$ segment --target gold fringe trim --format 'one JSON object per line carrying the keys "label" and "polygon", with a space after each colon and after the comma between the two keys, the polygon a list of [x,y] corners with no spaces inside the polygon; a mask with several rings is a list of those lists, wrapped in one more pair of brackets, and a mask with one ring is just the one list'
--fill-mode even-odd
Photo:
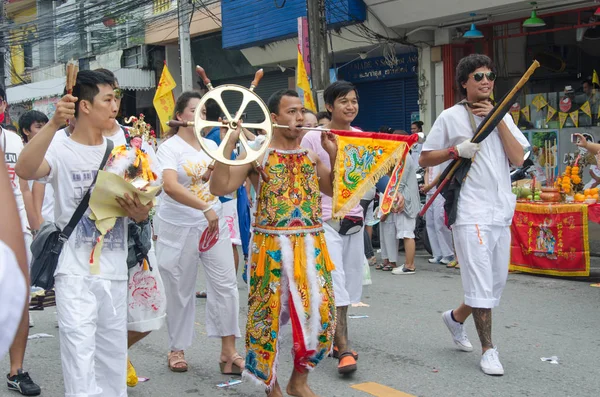
{"label": "gold fringe trim", "polygon": [[297,281],[298,285],[306,285],[306,271],[304,267],[306,264],[306,259],[305,242],[303,237],[296,236],[294,244],[294,279]]}
{"label": "gold fringe trim", "polygon": [[325,266],[326,270],[330,272],[334,270],[335,270],[335,266],[331,260],[328,250],[326,242],[324,237],[324,233],[320,233],[321,247],[321,254],[323,255],[325,262]]}
{"label": "gold fringe trim", "polygon": [[516,207],[516,211],[526,212],[530,213],[539,214],[552,214],[575,213],[585,213],[585,217],[587,218],[587,204],[553,204],[555,203],[541,204],[517,203]]}
{"label": "gold fringe trim", "polygon": [[382,162],[362,183],[351,195],[345,203],[338,208],[341,182],[337,171],[343,166],[344,156],[337,155],[334,173],[334,187],[333,185],[334,196],[332,199],[333,203],[332,218],[337,219],[341,219],[351,210],[358,205],[363,196],[378,182],[380,178],[387,174],[399,159],[401,159],[407,145],[405,142],[399,142],[398,147],[393,150],[389,155],[387,159]]}
{"label": "gold fringe trim", "polygon": [[265,236],[262,236],[262,242],[259,251],[258,259],[256,265],[256,274],[259,278],[260,277],[264,276],[265,270],[266,253],[265,240]]}

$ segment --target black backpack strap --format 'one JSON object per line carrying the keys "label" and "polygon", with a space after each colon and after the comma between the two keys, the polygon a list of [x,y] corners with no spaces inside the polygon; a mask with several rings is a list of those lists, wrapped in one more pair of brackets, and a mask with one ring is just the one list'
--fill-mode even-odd
{"label": "black backpack strap", "polygon": [[[69,222],[60,234],[59,238],[63,243],[69,238],[72,233],[87,209],[91,195],[91,191],[96,181],[98,173],[97,172],[90,187],[76,209],[72,217]],[[114,147],[114,143],[109,139],[107,139],[107,144],[104,156],[98,170],[99,171],[103,169]]]}

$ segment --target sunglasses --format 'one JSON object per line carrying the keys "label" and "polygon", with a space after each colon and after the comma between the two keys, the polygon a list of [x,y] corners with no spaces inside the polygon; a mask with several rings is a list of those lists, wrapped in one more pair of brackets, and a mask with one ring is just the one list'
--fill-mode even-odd
{"label": "sunglasses", "polygon": [[473,74],[473,77],[476,82],[480,82],[482,81],[484,77],[486,77],[488,81],[492,82],[495,81],[496,77],[496,74],[493,72],[485,72],[487,73],[481,72],[477,72]]}
{"label": "sunglasses", "polygon": [[113,91],[116,99],[122,99],[123,95],[124,95],[123,91],[119,88],[115,88]]}

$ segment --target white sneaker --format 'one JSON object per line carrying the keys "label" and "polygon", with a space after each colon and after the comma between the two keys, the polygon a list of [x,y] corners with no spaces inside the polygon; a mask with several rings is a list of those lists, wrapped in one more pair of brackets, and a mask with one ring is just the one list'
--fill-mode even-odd
{"label": "white sneaker", "polygon": [[442,318],[452,335],[454,342],[461,351],[470,352],[474,349],[468,338],[466,332],[464,328],[464,324],[461,324],[453,320],[451,314],[451,309],[442,314]]}
{"label": "white sneaker", "polygon": [[453,255],[449,255],[451,256],[444,257],[438,262],[441,264],[446,265],[453,261],[455,259]]}
{"label": "white sneaker", "polygon": [[489,349],[481,356],[480,366],[483,372],[488,375],[499,376],[504,375],[504,370],[502,365],[499,360],[498,352],[496,347],[492,348],[493,349]]}
{"label": "white sneaker", "polygon": [[434,257],[429,259],[428,262],[434,264],[439,264],[442,258],[441,256],[437,257]]}

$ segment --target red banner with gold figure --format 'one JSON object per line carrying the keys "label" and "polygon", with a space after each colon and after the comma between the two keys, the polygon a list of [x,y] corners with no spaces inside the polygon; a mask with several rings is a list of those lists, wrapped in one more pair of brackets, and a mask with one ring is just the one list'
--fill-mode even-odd
{"label": "red banner with gold figure", "polygon": [[511,228],[512,236],[510,270],[516,270],[531,273],[561,276],[589,276],[590,262],[588,227],[588,210],[587,205],[579,204],[544,204],[518,203],[513,219]]}

